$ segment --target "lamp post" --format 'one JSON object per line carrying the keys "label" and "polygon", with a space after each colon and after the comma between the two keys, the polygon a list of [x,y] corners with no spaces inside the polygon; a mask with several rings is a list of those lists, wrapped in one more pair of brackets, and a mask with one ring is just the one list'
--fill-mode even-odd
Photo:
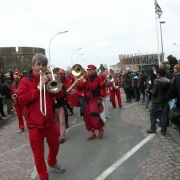
{"label": "lamp post", "polygon": [[180,49],[180,46],[175,43],[172,43],[175,45],[179,47]]}
{"label": "lamp post", "polygon": [[162,54],[162,59],[164,62],[164,57],[163,48],[163,44],[162,35],[162,31],[161,24],[165,24],[167,22],[163,21],[158,22],[160,23],[160,27],[161,35],[161,40]]}
{"label": "lamp post", "polygon": [[[140,55],[140,59],[141,69],[142,71],[142,57]],[[138,50],[139,54],[143,55],[142,54],[141,51]]]}
{"label": "lamp post", "polygon": [[86,60],[84,59],[85,60],[81,60],[79,64],[81,65],[82,62]]}
{"label": "lamp post", "polygon": [[81,56],[85,54],[82,54],[80,55],[76,58],[76,65],[77,63],[77,59]]}
{"label": "lamp post", "polygon": [[51,42],[55,36],[59,35],[60,34],[68,32],[69,31],[62,31],[64,32],[60,32],[54,35],[51,39],[49,45],[49,62],[50,60],[50,46]]}
{"label": "lamp post", "polygon": [[73,67],[73,62],[72,58],[75,51],[76,53],[76,51],[81,49],[83,48],[79,48],[75,50],[72,54],[71,59],[72,65]]}

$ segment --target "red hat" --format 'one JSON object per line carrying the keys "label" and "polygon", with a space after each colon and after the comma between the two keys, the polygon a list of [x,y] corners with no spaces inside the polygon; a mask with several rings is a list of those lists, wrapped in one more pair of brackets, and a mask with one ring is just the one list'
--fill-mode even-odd
{"label": "red hat", "polygon": [[64,74],[65,73],[64,69],[59,69],[58,73],[60,74]]}
{"label": "red hat", "polygon": [[114,70],[110,69],[109,72],[110,74],[114,74]]}
{"label": "red hat", "polygon": [[16,71],[13,75],[14,78],[21,78],[21,74],[17,72]]}
{"label": "red hat", "polygon": [[89,66],[88,64],[88,69],[96,69],[96,67],[94,65],[90,64]]}

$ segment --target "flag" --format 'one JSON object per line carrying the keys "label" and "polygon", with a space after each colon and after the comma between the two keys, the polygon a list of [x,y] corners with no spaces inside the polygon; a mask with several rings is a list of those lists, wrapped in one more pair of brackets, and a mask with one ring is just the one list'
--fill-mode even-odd
{"label": "flag", "polygon": [[158,16],[158,19],[160,19],[163,12],[159,5],[158,4],[156,0],[155,1],[155,12]]}

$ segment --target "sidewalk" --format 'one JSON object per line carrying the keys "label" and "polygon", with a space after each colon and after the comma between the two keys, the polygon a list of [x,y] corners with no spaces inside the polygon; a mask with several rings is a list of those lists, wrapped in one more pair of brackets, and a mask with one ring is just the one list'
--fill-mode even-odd
{"label": "sidewalk", "polygon": [[5,104],[4,103],[3,108],[5,115],[7,115],[7,117],[3,117],[0,115],[1,116],[3,120],[0,120],[0,126],[4,125],[3,124],[8,122],[14,118],[12,117],[18,116],[16,114],[12,115],[8,115],[7,112],[7,104]]}

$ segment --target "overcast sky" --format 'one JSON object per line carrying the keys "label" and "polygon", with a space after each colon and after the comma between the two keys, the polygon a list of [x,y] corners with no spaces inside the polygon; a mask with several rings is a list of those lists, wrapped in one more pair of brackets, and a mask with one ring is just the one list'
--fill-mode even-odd
{"label": "overcast sky", "polygon": [[[55,36],[51,42],[50,47],[50,52],[51,62],[56,67],[60,67],[65,69],[75,63],[79,63],[86,68],[88,64],[93,64],[98,67],[102,64],[112,65],[119,62],[118,54],[145,53],[157,53],[158,51],[154,2],[154,0],[0,0],[0,47],[39,47],[45,49],[47,57],[49,58],[49,45],[51,38],[59,32],[68,31],[62,35]],[[162,25],[163,47],[166,58],[170,53],[180,60],[180,24],[179,20],[180,14],[180,0],[157,0],[163,12],[161,19],[158,19],[159,49],[161,53],[161,38],[159,21],[167,21]],[[178,45],[173,45],[174,42]],[[83,48],[80,50],[76,49]]]}

